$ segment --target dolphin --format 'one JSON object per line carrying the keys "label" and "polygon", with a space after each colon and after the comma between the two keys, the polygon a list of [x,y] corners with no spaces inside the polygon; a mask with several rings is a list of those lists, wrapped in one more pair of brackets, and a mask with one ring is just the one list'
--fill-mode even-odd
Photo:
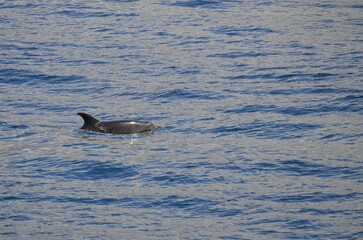
{"label": "dolphin", "polygon": [[129,120],[107,121],[103,122],[86,113],[80,112],[76,113],[84,119],[84,125],[80,129],[91,131],[104,133],[119,134],[127,134],[144,133],[151,132],[155,130],[159,127],[152,123],[148,122],[137,121]]}

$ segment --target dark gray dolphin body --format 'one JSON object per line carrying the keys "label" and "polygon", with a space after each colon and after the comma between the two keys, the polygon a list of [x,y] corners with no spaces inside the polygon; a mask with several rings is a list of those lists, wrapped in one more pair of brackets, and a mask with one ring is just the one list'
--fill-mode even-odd
{"label": "dark gray dolphin body", "polygon": [[114,121],[102,122],[98,120],[92,116],[88,114],[80,112],[76,114],[80,115],[83,119],[85,124],[80,129],[87,130],[97,132],[105,133],[120,134],[129,134],[142,133],[151,132],[158,128],[155,124],[148,122],[137,121],[127,120]]}

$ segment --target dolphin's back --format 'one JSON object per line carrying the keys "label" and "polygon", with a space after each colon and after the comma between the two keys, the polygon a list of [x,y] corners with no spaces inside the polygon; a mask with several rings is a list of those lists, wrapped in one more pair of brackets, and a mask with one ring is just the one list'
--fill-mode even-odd
{"label": "dolphin's back", "polygon": [[121,120],[123,121],[120,121],[101,122],[96,126],[98,127],[105,132],[109,133],[118,134],[128,134],[139,133],[148,132],[152,131],[156,129],[156,126],[152,123],[148,122]]}

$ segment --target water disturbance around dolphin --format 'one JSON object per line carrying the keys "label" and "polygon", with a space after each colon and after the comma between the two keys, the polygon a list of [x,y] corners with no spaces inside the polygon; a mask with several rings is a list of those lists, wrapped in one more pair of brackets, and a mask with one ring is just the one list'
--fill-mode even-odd
{"label": "water disturbance around dolphin", "polygon": [[86,113],[80,112],[76,114],[81,116],[84,121],[84,125],[80,129],[91,131],[104,133],[121,134],[127,134],[144,133],[151,132],[158,128],[155,124],[148,122],[129,120],[123,120],[111,121],[103,122]]}

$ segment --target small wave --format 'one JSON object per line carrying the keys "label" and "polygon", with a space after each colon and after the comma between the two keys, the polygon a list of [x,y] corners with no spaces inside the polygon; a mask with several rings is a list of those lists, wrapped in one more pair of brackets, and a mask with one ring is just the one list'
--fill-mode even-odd
{"label": "small wave", "polygon": [[[296,73],[282,74],[268,73],[248,74],[244,74],[236,76],[227,76],[226,79],[236,80],[239,79],[252,79],[271,80],[275,79],[279,82],[313,82],[311,81],[318,82],[323,81],[332,80],[332,78],[336,78],[339,74],[320,72],[318,73]],[[274,53],[262,53],[260,56],[274,55]],[[256,56],[259,56],[259,53],[256,53]],[[251,53],[251,57],[253,57],[253,53]],[[223,53],[220,57],[224,57]],[[248,53],[246,56],[249,57]],[[218,54],[217,57],[219,56]]]}
{"label": "small wave", "polygon": [[103,0],[107,2],[123,3],[132,2],[136,2],[140,0]]}
{"label": "small wave", "polygon": [[352,179],[357,178],[360,174],[361,170],[360,168],[342,167],[334,167],[322,164],[299,160],[288,160],[284,161],[280,161],[277,163],[258,163],[248,170],[251,171],[272,171],[284,173],[288,175],[305,176],[314,176],[324,178],[334,178],[347,179],[347,177]]}
{"label": "small wave", "polygon": [[166,186],[172,186],[182,184],[182,185],[195,184],[218,182],[224,181],[224,179],[222,178],[213,178],[213,179],[201,176],[199,176],[188,174],[180,174],[173,172],[169,171],[161,174],[157,176],[153,176],[150,180],[147,176],[143,176],[144,179],[145,177],[147,182],[152,181],[159,185]]}
{"label": "small wave", "polygon": [[161,175],[152,177],[152,181],[154,181],[162,183],[166,185],[183,184],[189,184],[198,183],[202,182],[202,181],[190,176],[181,174],[176,174],[172,172],[167,172]]}
{"label": "small wave", "polygon": [[215,28],[211,29],[211,33],[212,32],[215,34],[221,34],[229,36],[245,36],[251,34],[268,34],[277,32],[273,30],[272,29],[263,27],[255,26],[249,26],[237,27],[225,26],[223,27]]}
{"label": "small wave", "polygon": [[272,122],[268,122],[254,121],[254,122],[232,126],[223,126],[212,129],[210,132],[221,135],[224,135],[233,133],[244,134],[248,136],[259,138],[268,139],[281,139],[281,140],[302,138],[307,135],[311,131],[322,128],[322,126],[317,124],[297,123],[299,124],[278,121]]}
{"label": "small wave", "polygon": [[31,3],[22,4],[14,2],[15,3],[11,2],[10,5],[3,4],[3,2],[0,6],[0,9],[33,9],[41,6],[41,4],[37,4]]}
{"label": "small wave", "polygon": [[124,15],[126,14],[113,13],[105,12],[93,11],[89,11],[69,10],[64,10],[56,12],[53,14],[63,15],[74,18],[98,18],[117,17],[125,17],[125,16],[129,17],[136,16],[135,14],[130,14]]}
{"label": "small wave", "polygon": [[210,200],[199,198],[190,198],[177,195],[171,195],[159,200],[152,203],[155,207],[155,205],[165,208],[179,209],[190,210],[194,212],[204,212],[209,208],[217,204],[218,203],[211,200]]}
{"label": "small wave", "polygon": [[77,179],[84,180],[89,180],[110,179],[123,179],[132,177],[138,174],[135,168],[118,163],[110,162],[95,162],[87,161],[82,163],[79,167],[71,170],[64,175],[67,176],[71,176]]}
{"label": "small wave", "polygon": [[183,7],[198,8],[220,8],[223,1],[217,0],[189,0],[185,1],[177,1],[170,3],[171,2],[164,3],[171,6]]}
{"label": "small wave", "polygon": [[307,193],[303,194],[303,193],[296,195],[275,196],[271,196],[267,195],[257,197],[256,200],[264,200],[264,201],[268,200],[276,202],[288,203],[309,202],[319,202],[336,201],[340,201],[356,199],[360,198],[363,195],[360,193],[336,194],[332,193],[317,192],[313,192],[311,193]]}
{"label": "small wave", "polygon": [[75,75],[65,76],[49,75],[38,72],[28,70],[12,69],[0,69],[0,81],[4,83],[13,84],[24,84],[26,83],[30,85],[47,84],[61,84],[59,85],[65,84],[85,81],[85,77]]}
{"label": "small wave", "polygon": [[267,56],[276,55],[276,53],[258,52],[230,52],[228,53],[221,53],[208,55],[207,57],[225,58],[232,58],[230,59],[245,57],[253,57],[251,58]]}
{"label": "small wave", "polygon": [[321,115],[325,114],[346,112],[357,113],[363,113],[363,106],[361,102],[355,100],[362,100],[358,97],[352,97],[350,94],[350,97],[346,97],[340,98],[324,103],[313,105],[290,106],[286,107],[280,107],[282,106],[268,104],[264,105],[255,104],[243,106],[241,108],[231,109],[220,109],[223,113],[234,114],[242,114],[259,112],[262,113],[269,113],[284,114],[293,116],[308,115]]}
{"label": "small wave", "polygon": [[150,100],[161,99],[175,100],[182,99],[190,99],[209,100],[213,100],[220,99],[224,97],[223,95],[219,95],[213,92],[209,91],[196,90],[182,89],[173,89],[175,90],[170,90],[157,93],[153,94],[149,98]]}

